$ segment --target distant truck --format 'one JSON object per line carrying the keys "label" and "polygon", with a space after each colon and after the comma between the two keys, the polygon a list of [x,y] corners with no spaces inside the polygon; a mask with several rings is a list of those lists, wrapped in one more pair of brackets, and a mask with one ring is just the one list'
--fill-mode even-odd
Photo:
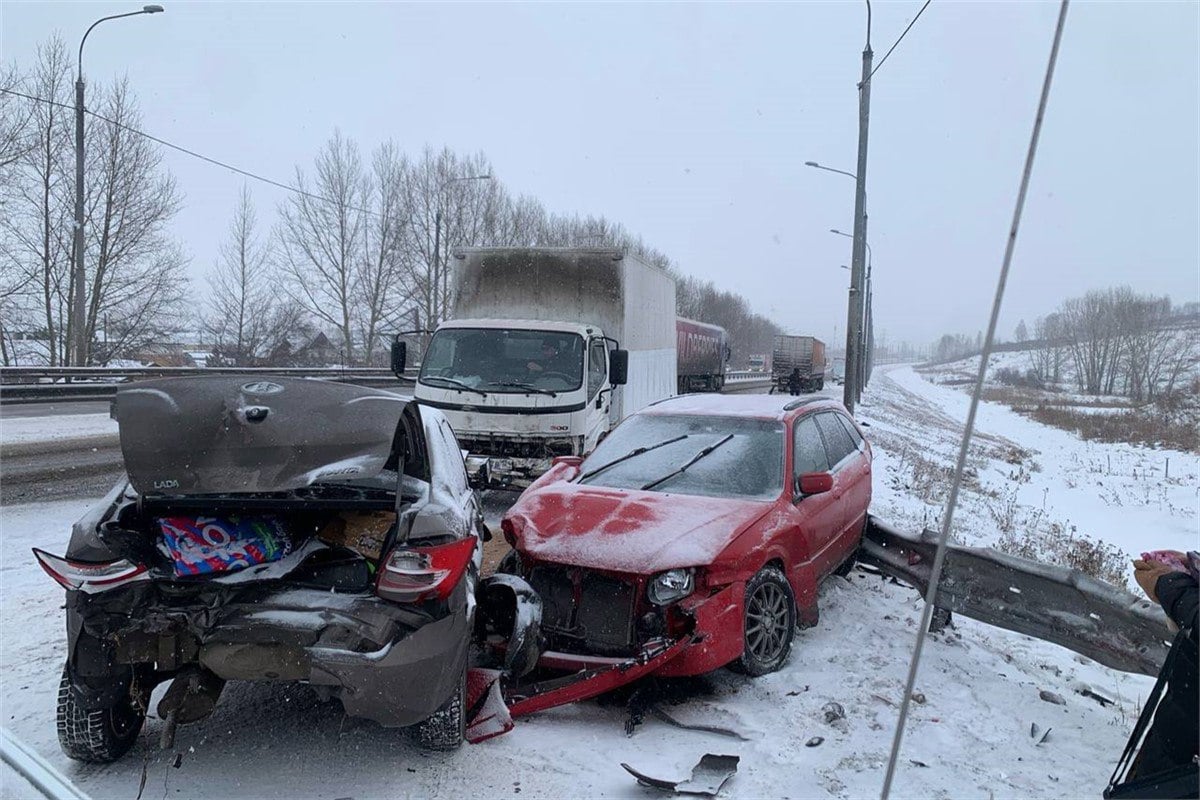
{"label": "distant truck", "polygon": [[775,391],[788,391],[790,378],[794,368],[799,370],[801,391],[811,392],[823,389],[826,365],[825,342],[810,336],[777,335],[772,354],[772,384]]}
{"label": "distant truck", "polygon": [[[545,472],[555,457],[584,455],[622,418],[656,400],[671,396],[677,388],[675,282],[667,273],[622,250],[586,248],[471,248],[456,252],[451,266],[453,284],[450,319],[438,326],[423,357],[415,389],[415,399],[444,413],[466,454],[468,473],[474,485],[521,488]],[[392,366],[403,366],[403,350]]]}
{"label": "distant truck", "polygon": [[726,365],[730,356],[730,350],[727,333],[723,327],[680,317],[676,321],[677,391],[681,394],[695,392],[712,392],[721,390],[725,382]]}
{"label": "distant truck", "polygon": [[768,364],[769,360],[767,354],[750,354],[747,359],[747,367],[750,372],[765,372],[769,369]]}

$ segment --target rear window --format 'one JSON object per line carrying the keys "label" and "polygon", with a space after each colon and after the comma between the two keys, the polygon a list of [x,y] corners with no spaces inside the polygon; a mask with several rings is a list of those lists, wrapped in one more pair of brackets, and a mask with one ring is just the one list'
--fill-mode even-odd
{"label": "rear window", "polygon": [[[583,484],[638,490],[654,483],[650,490],[666,493],[765,500],[778,498],[782,490],[784,426],[778,422],[731,417],[642,414],[629,417],[612,432],[582,465]],[[715,449],[703,457],[698,454],[715,444]],[[681,474],[676,472],[698,456]],[[649,448],[644,452],[631,456],[639,448]]]}

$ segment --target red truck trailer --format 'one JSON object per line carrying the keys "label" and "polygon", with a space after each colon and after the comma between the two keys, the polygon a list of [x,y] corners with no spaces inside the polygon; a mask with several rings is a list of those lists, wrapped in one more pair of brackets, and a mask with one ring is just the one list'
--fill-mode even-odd
{"label": "red truck trailer", "polygon": [[730,355],[727,332],[722,327],[680,317],[676,320],[677,342],[677,389],[680,394],[707,391],[720,391],[724,386],[726,365]]}

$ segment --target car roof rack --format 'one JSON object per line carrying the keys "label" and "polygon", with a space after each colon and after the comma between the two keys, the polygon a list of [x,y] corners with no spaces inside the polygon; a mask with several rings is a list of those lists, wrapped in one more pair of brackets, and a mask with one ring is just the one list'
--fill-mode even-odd
{"label": "car roof rack", "polygon": [[782,410],[789,411],[795,410],[809,404],[823,400],[830,399],[825,396],[813,394],[808,396],[799,398],[786,404]]}

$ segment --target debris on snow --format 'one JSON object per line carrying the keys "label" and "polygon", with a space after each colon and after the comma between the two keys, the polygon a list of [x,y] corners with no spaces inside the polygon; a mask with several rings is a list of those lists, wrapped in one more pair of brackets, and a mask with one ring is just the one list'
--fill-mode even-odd
{"label": "debris on snow", "polygon": [[814,736],[806,741],[805,746],[808,747],[816,747],[824,742],[824,738],[820,736]]}
{"label": "debris on snow", "polygon": [[845,711],[842,705],[836,702],[829,702],[822,707],[824,718],[826,723],[832,723],[845,718]]}
{"label": "debris on snow", "polygon": [[677,793],[710,796],[715,796],[729,779],[736,773],[740,757],[735,755],[705,754],[692,770],[691,776],[688,780],[676,782],[651,777],[639,772],[626,763],[620,763],[624,769],[636,778],[639,784]]}
{"label": "debris on snow", "polygon": [[920,705],[924,705],[926,702],[926,696],[921,692],[914,692],[911,697],[912,701]]}
{"label": "debris on snow", "polygon": [[1060,695],[1054,692],[1047,690],[1040,690],[1039,695],[1040,699],[1049,703],[1065,706],[1067,701]]}

